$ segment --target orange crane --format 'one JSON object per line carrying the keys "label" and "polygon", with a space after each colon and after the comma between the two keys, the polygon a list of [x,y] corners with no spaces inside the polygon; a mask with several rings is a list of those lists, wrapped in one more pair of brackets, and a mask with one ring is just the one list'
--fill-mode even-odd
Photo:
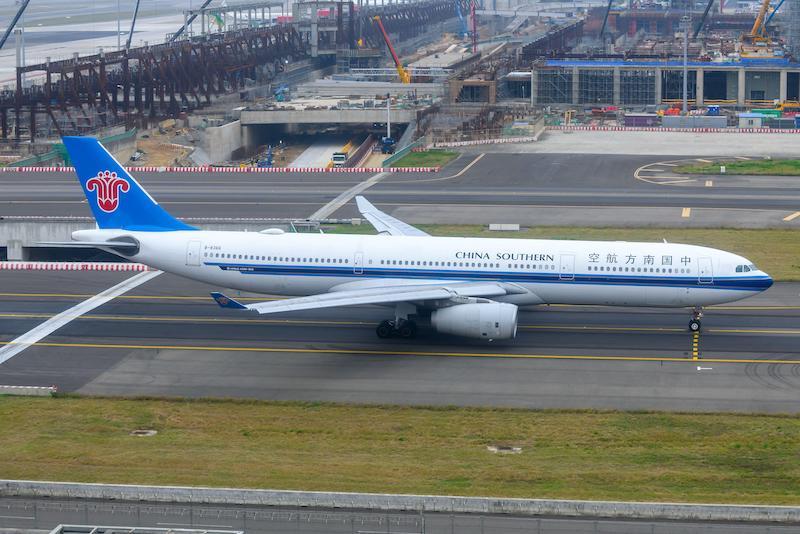
{"label": "orange crane", "polygon": [[402,83],[407,84],[411,82],[411,77],[408,71],[404,68],[397,55],[392,45],[388,34],[385,29],[379,16],[374,16],[373,19],[378,25],[381,31],[386,44],[390,52],[396,67],[399,76]]}
{"label": "orange crane", "polygon": [[753,26],[749,34],[746,34],[746,38],[753,42],[767,40],[766,35],[766,30],[764,22],[766,14],[769,8],[770,0],[763,0],[761,7],[756,18]]}

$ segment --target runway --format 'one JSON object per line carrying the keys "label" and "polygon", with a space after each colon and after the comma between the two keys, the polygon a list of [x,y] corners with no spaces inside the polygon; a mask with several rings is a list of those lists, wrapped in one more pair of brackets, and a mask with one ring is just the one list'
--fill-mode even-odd
{"label": "runway", "polygon": [[[712,188],[700,181],[679,185],[639,179],[656,174],[652,165],[675,157],[562,154],[484,154],[484,156],[464,155],[438,173],[393,174],[381,179],[363,193],[382,209],[411,223],[487,224],[493,222],[517,222],[524,225],[669,226],[796,227],[800,219],[784,220],[800,206],[800,184],[784,180],[715,179]],[[140,173],[137,178],[162,205],[179,217],[206,217],[247,218],[256,217],[304,218],[345,190],[369,177],[361,174]],[[89,216],[79,185],[69,173],[0,173],[0,216]],[[330,215],[336,218],[358,217],[354,204],[350,202]]]}
{"label": "runway", "polygon": [[[373,327],[386,312],[381,308],[360,307],[263,317],[221,309],[208,297],[209,287],[164,274],[69,323],[0,366],[0,384],[58,386],[60,390],[87,394],[230,397],[289,400],[440,405],[746,412],[797,412],[800,387],[800,284],[777,284],[764,294],[740,303],[708,310],[696,355],[693,351],[686,310],[637,309],[552,306],[521,313],[519,336],[513,341],[489,343],[439,335],[424,328],[417,340],[377,340]],[[127,273],[5,272],[0,272],[0,342],[8,342],[58,313],[127,278]]]}

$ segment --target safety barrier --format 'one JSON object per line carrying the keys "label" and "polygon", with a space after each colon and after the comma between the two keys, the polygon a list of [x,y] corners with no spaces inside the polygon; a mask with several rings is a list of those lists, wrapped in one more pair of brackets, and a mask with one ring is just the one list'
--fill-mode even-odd
{"label": "safety barrier", "polygon": [[[358,168],[327,168],[305,167],[299,168],[279,167],[269,168],[247,167],[167,167],[144,166],[140,167],[128,167],[127,170],[131,172],[184,172],[243,173],[375,173],[385,172],[408,173],[439,172],[440,167],[410,167],[384,168],[380,167]],[[0,172],[74,172],[73,167],[0,167]]]}
{"label": "safety barrier", "polygon": [[437,148],[442,147],[458,147],[491,144],[520,143],[525,142],[534,142],[538,140],[538,136],[527,136],[525,137],[520,137],[500,138],[451,142],[435,142],[433,146]]}
{"label": "safety barrier", "polygon": [[372,150],[376,143],[376,140],[371,133],[349,156],[344,164],[344,168],[352,169],[356,168],[366,160],[372,152]]}
{"label": "safety barrier", "polygon": [[57,387],[55,386],[44,387],[40,386],[27,386],[5,385],[0,385],[0,395],[21,396],[54,396],[57,392]]}
{"label": "safety barrier", "polygon": [[[32,156],[10,163],[8,167],[29,167],[35,164],[40,164],[52,160],[65,160],[66,154],[63,143],[53,144],[51,150],[46,153]],[[113,150],[112,144],[124,141],[129,141],[134,142],[138,130],[134,128],[125,132],[101,138],[100,141],[106,148]],[[183,147],[187,149],[192,147]]]}
{"label": "safety barrier", "polygon": [[415,148],[425,144],[425,139],[421,138],[400,149],[395,151],[395,153],[384,159],[382,163],[385,170],[394,172],[398,172],[403,167],[394,168],[392,165],[409,153]]}
{"label": "safety barrier", "polygon": [[547,130],[564,131],[623,131],[640,132],[644,131],[659,132],[712,133],[752,133],[775,134],[796,134],[800,133],[800,129],[747,128],[673,128],[651,127],[600,126],[574,126],[553,125],[545,127]]}
{"label": "safety barrier", "polygon": [[412,511],[420,513],[505,514],[520,516],[537,516],[699,521],[761,522],[800,523],[800,506],[784,506],[703,504],[502,498],[419,495],[411,495],[240,489],[220,489],[201,487],[144,486],[12,480],[0,480],[0,497],[110,500],[116,502],[154,502],[266,506],[383,511]]}
{"label": "safety barrier", "polygon": [[154,270],[146,265],[135,263],[71,262],[38,262],[16,261],[0,261],[0,270],[45,271],[101,271],[124,272],[140,272]]}

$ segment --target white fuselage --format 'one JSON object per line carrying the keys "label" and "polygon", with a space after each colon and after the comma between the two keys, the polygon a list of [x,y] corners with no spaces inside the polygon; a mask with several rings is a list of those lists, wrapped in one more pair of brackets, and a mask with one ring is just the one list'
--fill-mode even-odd
{"label": "white fuselage", "polygon": [[542,304],[585,304],[670,307],[705,306],[738,300],[766,290],[773,280],[739,255],[705,247],[678,244],[588,241],[353,235],[197,231],[133,232],[121,230],[90,230],[74,232],[73,238],[79,241],[94,241],[129,235],[140,243],[139,251],[128,258],[174,274],[215,285],[257,293],[301,296],[317,294],[345,287],[363,288],[386,283],[420,284],[453,281],[501,281],[525,291],[494,299],[523,306]]}

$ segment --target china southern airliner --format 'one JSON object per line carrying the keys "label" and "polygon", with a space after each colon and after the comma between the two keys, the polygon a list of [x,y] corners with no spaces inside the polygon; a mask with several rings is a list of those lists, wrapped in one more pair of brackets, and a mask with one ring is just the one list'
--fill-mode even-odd
{"label": "china southern airliner", "polygon": [[66,137],[64,141],[97,224],[97,229],[73,232],[71,245],[94,246],[151,267],[216,286],[265,294],[293,297],[245,305],[220,293],[211,294],[220,306],[265,314],[369,304],[394,308],[377,327],[377,336],[410,338],[416,334],[415,318],[429,317],[432,328],[441,333],[491,340],[515,337],[518,307],[557,304],[692,308],[689,330],[699,331],[703,307],[735,301],[761,292],[772,286],[773,280],[744,257],[707,247],[667,243],[433,237],[378,210],[364,198],[356,197],[360,213],[378,230],[378,235],[334,235],[285,233],[277,228],[255,232],[201,231],[170,216],[94,138]]}

